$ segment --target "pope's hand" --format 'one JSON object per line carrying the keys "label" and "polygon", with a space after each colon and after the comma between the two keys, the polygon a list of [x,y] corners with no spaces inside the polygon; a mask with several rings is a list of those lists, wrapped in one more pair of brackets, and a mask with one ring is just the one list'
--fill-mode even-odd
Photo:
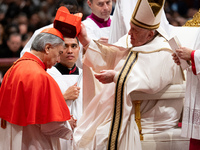
{"label": "pope's hand", "polygon": [[102,37],[97,41],[103,44],[108,44],[108,38]]}
{"label": "pope's hand", "polygon": [[80,42],[83,46],[84,47],[89,44],[90,40],[90,39],[87,35],[86,29],[84,24],[82,22],[81,24],[81,31],[80,32],[77,36]]}
{"label": "pope's hand", "polygon": [[116,74],[116,71],[112,70],[102,70],[102,72],[101,70],[99,74],[94,74],[94,75],[96,78],[97,79],[102,83],[104,84],[113,82],[115,74]]}

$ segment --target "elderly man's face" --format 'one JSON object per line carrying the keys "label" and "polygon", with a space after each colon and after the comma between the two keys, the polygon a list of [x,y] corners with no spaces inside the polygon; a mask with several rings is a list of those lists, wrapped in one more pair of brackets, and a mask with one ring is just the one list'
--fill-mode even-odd
{"label": "elderly man's face", "polygon": [[61,44],[57,46],[53,47],[53,46],[49,44],[45,47],[46,51],[46,56],[45,54],[44,59],[43,61],[47,69],[50,68],[55,65],[55,64],[60,62],[60,57],[62,53],[63,55],[64,48],[65,47]]}
{"label": "elderly man's face", "polygon": [[130,36],[132,46],[134,46],[134,47],[143,45],[149,41],[152,37],[152,32],[154,32],[146,29],[144,29],[139,27],[131,23],[130,24],[130,29],[128,33]]}

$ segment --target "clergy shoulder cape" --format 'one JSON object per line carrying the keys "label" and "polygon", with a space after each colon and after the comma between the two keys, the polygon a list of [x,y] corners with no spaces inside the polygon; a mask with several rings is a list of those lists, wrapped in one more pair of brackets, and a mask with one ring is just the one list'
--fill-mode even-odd
{"label": "clergy shoulder cape", "polygon": [[79,70],[79,75],[72,75],[74,74],[66,75],[62,75],[56,67],[52,67],[52,68],[47,70],[47,71],[55,80],[58,84],[60,88],[62,93],[64,93],[69,87],[73,85],[77,82],[77,86],[81,88],[80,90],[79,97],[75,100],[67,100],[66,102],[70,111],[73,116],[73,117],[77,119],[77,121],[79,120],[82,114],[82,89],[83,91],[82,86],[82,69],[78,68]]}
{"label": "clergy shoulder cape", "polygon": [[21,126],[26,126],[32,124],[45,124],[49,122],[53,122],[55,121],[59,122],[64,121],[70,119],[70,115],[69,110],[66,104],[58,85],[52,77],[45,71],[45,67],[42,61],[31,53],[26,52],[23,57],[17,60],[4,76],[0,91],[0,118],[1,118],[13,124]]}
{"label": "clergy shoulder cape", "polygon": [[[77,149],[114,149],[125,150],[123,149],[132,150],[141,150],[140,138],[134,115],[135,109],[129,94],[133,91],[140,91],[153,94],[161,90],[169,84],[178,83],[182,82],[181,72],[179,67],[173,62],[169,45],[163,37],[158,36],[148,44],[130,49],[124,49],[123,47],[130,47],[130,38],[126,35],[119,40],[119,42],[115,44],[121,47],[100,45],[98,42],[91,41],[84,58],[84,64],[93,68],[97,72],[103,69],[113,69],[118,72],[118,76],[114,83],[106,84],[99,94],[94,97],[87,107],[76,128],[74,134],[74,144]],[[178,100],[167,102],[162,100],[158,101],[148,101],[142,102],[141,108],[142,116],[142,126],[144,133],[158,133],[172,128],[176,126],[180,117],[182,106]]]}

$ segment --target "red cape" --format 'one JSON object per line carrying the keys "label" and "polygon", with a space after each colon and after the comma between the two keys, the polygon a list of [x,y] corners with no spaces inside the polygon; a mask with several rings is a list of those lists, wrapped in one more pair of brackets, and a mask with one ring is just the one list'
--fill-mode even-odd
{"label": "red cape", "polygon": [[3,79],[0,91],[0,118],[1,118],[13,124],[16,124],[21,126],[25,126],[31,124],[44,124],[50,122],[57,121],[55,122],[65,121],[70,119],[70,113],[59,87],[55,80],[45,71],[45,66],[42,61],[31,53],[26,52],[23,57],[18,60],[16,64],[8,70]]}

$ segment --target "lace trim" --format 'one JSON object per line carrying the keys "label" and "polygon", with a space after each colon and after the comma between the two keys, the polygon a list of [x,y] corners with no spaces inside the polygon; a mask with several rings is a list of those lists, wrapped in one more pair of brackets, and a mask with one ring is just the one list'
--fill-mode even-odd
{"label": "lace trim", "polygon": [[190,123],[198,125],[200,125],[200,109],[192,109],[188,107],[184,107],[183,119],[183,123]]}

